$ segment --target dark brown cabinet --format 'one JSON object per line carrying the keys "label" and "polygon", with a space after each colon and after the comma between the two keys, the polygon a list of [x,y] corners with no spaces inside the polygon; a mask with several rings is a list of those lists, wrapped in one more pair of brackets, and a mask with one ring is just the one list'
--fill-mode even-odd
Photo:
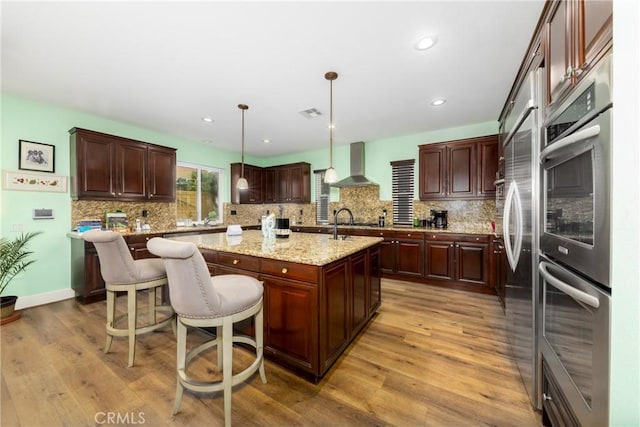
{"label": "dark brown cabinet", "polygon": [[379,237],[386,239],[380,244],[380,252],[381,256],[380,265],[380,269],[382,273],[404,277],[422,277],[424,256],[423,257],[424,245],[423,233],[417,232],[404,232],[384,230],[380,231],[371,231],[368,235]]}
{"label": "dark brown cabinet", "polygon": [[306,163],[293,164],[274,167],[276,176],[276,202],[282,202],[305,203],[310,203],[310,165]]}
{"label": "dark brown cabinet", "polygon": [[424,261],[425,269],[424,277],[429,283],[446,285],[468,290],[474,290],[486,293],[493,293],[490,278],[489,236],[484,236],[445,234],[431,234],[427,233],[425,239]]}
{"label": "dark brown cabinet", "polygon": [[242,163],[233,163],[231,166],[231,202],[235,204],[259,204],[263,203],[263,168],[244,163],[244,176],[248,183],[248,189],[244,190],[240,190],[235,187],[242,174]]}
{"label": "dark brown cabinet", "polygon": [[231,167],[231,199],[233,204],[266,203],[310,203],[310,163],[297,163],[263,168],[245,164],[245,176],[249,185],[249,190],[238,190],[235,185],[240,177],[241,163],[233,163]]}
{"label": "dark brown cabinet", "polygon": [[498,166],[499,149],[497,135],[482,137],[419,146],[419,200],[494,198],[495,194],[495,188],[493,184]]}
{"label": "dark brown cabinet", "polygon": [[148,162],[148,173],[149,199],[154,201],[171,202],[175,201],[176,197],[176,150],[159,146],[150,146],[147,148]]}
{"label": "dark brown cabinet", "polygon": [[212,274],[234,273],[251,275],[264,282],[264,323],[265,355],[315,381],[323,376],[373,315],[380,304],[381,295],[378,245],[360,251],[324,266],[317,266],[203,249],[201,251]]}
{"label": "dark brown cabinet", "polygon": [[71,197],[80,200],[162,201],[175,202],[175,177],[176,153],[174,149],[73,127],[70,131],[71,178]]}
{"label": "dark brown cabinet", "polygon": [[583,0],[555,0],[551,6],[546,17],[546,36],[545,40],[547,64],[547,91],[549,104],[556,104],[571,88],[576,85],[606,50],[612,41],[612,0],[593,1]]}

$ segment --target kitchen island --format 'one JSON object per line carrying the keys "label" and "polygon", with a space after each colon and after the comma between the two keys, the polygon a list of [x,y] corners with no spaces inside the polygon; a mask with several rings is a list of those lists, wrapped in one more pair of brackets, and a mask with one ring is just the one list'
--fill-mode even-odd
{"label": "kitchen island", "polygon": [[[289,238],[264,238],[261,231],[249,230],[235,237],[222,233],[172,237],[171,240],[194,242],[203,255],[212,275],[229,274],[248,274],[264,282],[264,318],[265,356],[315,382],[320,380],[376,312],[381,300],[380,283],[380,243],[383,239],[378,237],[352,236],[337,240],[326,234],[292,233]],[[253,326],[245,325],[247,331]]]}

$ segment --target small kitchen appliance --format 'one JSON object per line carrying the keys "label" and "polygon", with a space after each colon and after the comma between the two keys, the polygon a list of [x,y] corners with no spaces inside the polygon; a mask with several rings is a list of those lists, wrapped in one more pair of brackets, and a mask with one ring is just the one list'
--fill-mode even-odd
{"label": "small kitchen appliance", "polygon": [[447,221],[448,211],[446,210],[432,210],[430,211],[432,220],[433,227],[441,229],[443,229],[447,228]]}
{"label": "small kitchen appliance", "polygon": [[276,218],[275,230],[275,234],[276,238],[288,238],[290,234],[289,221],[290,223],[289,218]]}

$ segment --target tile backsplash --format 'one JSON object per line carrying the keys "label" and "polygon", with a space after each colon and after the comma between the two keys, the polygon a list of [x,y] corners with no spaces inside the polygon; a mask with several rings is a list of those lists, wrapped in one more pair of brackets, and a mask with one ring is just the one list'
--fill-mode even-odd
{"label": "tile backsplash", "polygon": [[[140,218],[143,223],[148,223],[152,229],[164,230],[176,227],[176,203],[152,202],[154,203],[138,202],[94,201],[71,201],[72,222],[71,227],[73,228],[80,220],[87,219],[99,219],[104,222],[106,212],[122,211],[127,214],[129,224],[135,225],[135,219]],[[142,211],[147,210],[147,218],[142,218]]]}

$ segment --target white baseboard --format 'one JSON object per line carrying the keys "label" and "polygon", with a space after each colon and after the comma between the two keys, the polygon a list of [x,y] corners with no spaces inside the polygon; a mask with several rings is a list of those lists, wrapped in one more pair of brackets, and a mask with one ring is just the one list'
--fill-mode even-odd
{"label": "white baseboard", "polygon": [[20,296],[17,301],[16,306],[16,310],[47,304],[63,300],[69,299],[75,297],[75,292],[71,289],[65,289],[61,290],[55,291],[45,293],[27,296]]}

